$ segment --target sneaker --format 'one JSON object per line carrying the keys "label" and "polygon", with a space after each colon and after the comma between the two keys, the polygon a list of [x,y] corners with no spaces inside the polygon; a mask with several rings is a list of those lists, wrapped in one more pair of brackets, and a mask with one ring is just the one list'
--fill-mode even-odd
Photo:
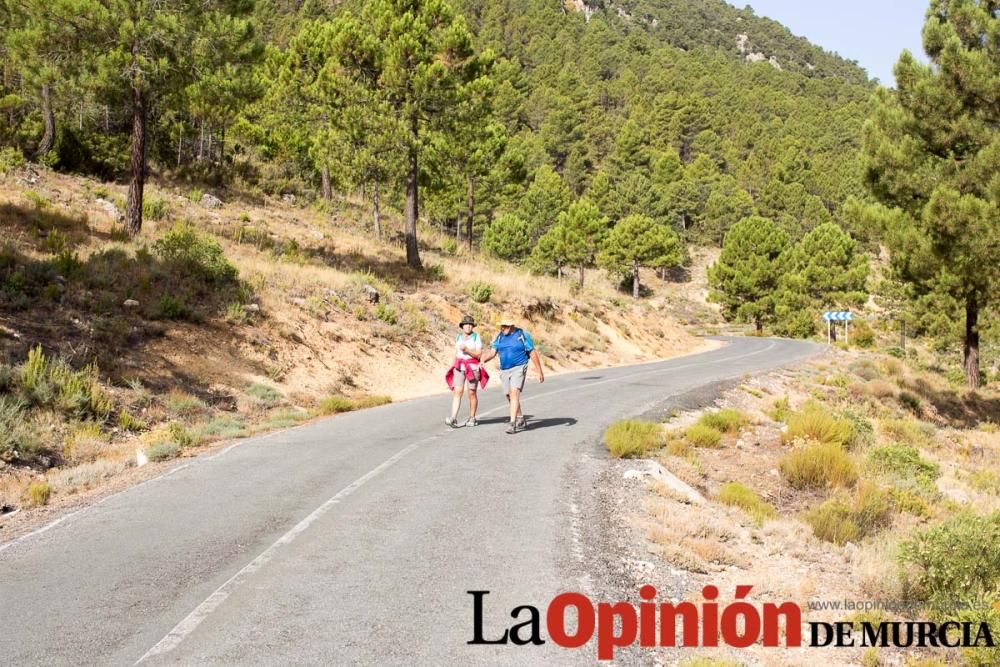
{"label": "sneaker", "polygon": [[473,427],[478,426],[479,422],[474,418],[470,418],[465,422],[464,426],[467,427]]}
{"label": "sneaker", "polygon": [[506,434],[515,434],[522,430],[519,426],[517,422],[511,422],[506,430]]}
{"label": "sneaker", "polygon": [[449,417],[445,419],[445,424],[450,427],[453,428],[458,428],[457,420]]}
{"label": "sneaker", "polygon": [[523,415],[519,417],[518,416],[517,422],[518,430],[525,430],[526,428],[526,420],[524,416]]}

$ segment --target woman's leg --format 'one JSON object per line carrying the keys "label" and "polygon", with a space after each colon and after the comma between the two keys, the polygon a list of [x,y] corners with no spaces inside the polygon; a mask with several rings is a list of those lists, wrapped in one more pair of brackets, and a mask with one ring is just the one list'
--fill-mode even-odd
{"label": "woman's leg", "polygon": [[475,420],[477,412],[478,404],[478,400],[477,391],[474,387],[470,387],[468,393],[469,393],[470,415],[470,419]]}
{"label": "woman's leg", "polygon": [[464,390],[464,383],[460,383],[456,380],[453,394],[451,414],[451,420],[456,420],[460,407],[462,397]]}

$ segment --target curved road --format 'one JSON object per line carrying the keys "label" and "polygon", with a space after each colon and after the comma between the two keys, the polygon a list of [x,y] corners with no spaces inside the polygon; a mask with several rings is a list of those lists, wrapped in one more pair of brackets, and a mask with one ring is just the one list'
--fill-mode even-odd
{"label": "curved road", "polygon": [[180,465],[169,474],[117,494],[50,529],[0,546],[0,665],[151,664],[591,664],[593,650],[569,651],[552,646],[472,646],[472,590],[487,590],[484,625],[489,639],[511,624],[510,610],[531,603],[542,610],[556,592],[580,589],[565,569],[568,515],[565,482],[568,469],[583,453],[601,457],[600,434],[616,418],[639,414],[662,400],[714,382],[760,372],[805,359],[821,349],[812,344],[782,340],[732,338],[719,350],[657,363],[560,375],[540,385],[530,376],[524,402],[531,419],[529,430],[514,436],[504,434],[505,404],[497,382],[482,393],[480,428],[449,430],[442,424],[448,402],[442,395],[344,415],[245,442]]}

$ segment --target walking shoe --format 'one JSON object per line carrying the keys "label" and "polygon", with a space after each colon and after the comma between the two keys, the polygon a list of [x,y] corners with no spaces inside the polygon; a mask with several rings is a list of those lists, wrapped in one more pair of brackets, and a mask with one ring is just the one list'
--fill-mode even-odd
{"label": "walking shoe", "polygon": [[469,427],[473,427],[478,426],[479,422],[474,418],[470,418],[465,422],[464,426]]}
{"label": "walking shoe", "polygon": [[521,430],[516,422],[510,422],[510,423],[506,431],[507,434],[515,434]]}
{"label": "walking shoe", "polygon": [[453,428],[458,428],[457,420],[449,417],[445,419],[445,424],[450,427]]}
{"label": "walking shoe", "polygon": [[518,416],[517,422],[518,430],[525,430],[526,428],[526,420],[524,416],[523,415],[519,417]]}

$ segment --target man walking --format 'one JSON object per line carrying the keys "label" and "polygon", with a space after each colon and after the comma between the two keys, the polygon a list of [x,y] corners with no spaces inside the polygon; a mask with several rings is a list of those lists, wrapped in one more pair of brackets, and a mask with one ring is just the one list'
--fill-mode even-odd
{"label": "man walking", "polygon": [[510,424],[506,432],[511,435],[527,428],[521,409],[520,395],[523,390],[527,374],[529,359],[538,374],[539,383],[544,382],[544,375],[539,354],[535,349],[531,336],[525,331],[516,326],[512,315],[503,315],[500,323],[501,331],[494,339],[490,350],[481,357],[480,362],[484,363],[495,357],[499,357],[500,373],[502,385],[509,402],[510,412]]}

